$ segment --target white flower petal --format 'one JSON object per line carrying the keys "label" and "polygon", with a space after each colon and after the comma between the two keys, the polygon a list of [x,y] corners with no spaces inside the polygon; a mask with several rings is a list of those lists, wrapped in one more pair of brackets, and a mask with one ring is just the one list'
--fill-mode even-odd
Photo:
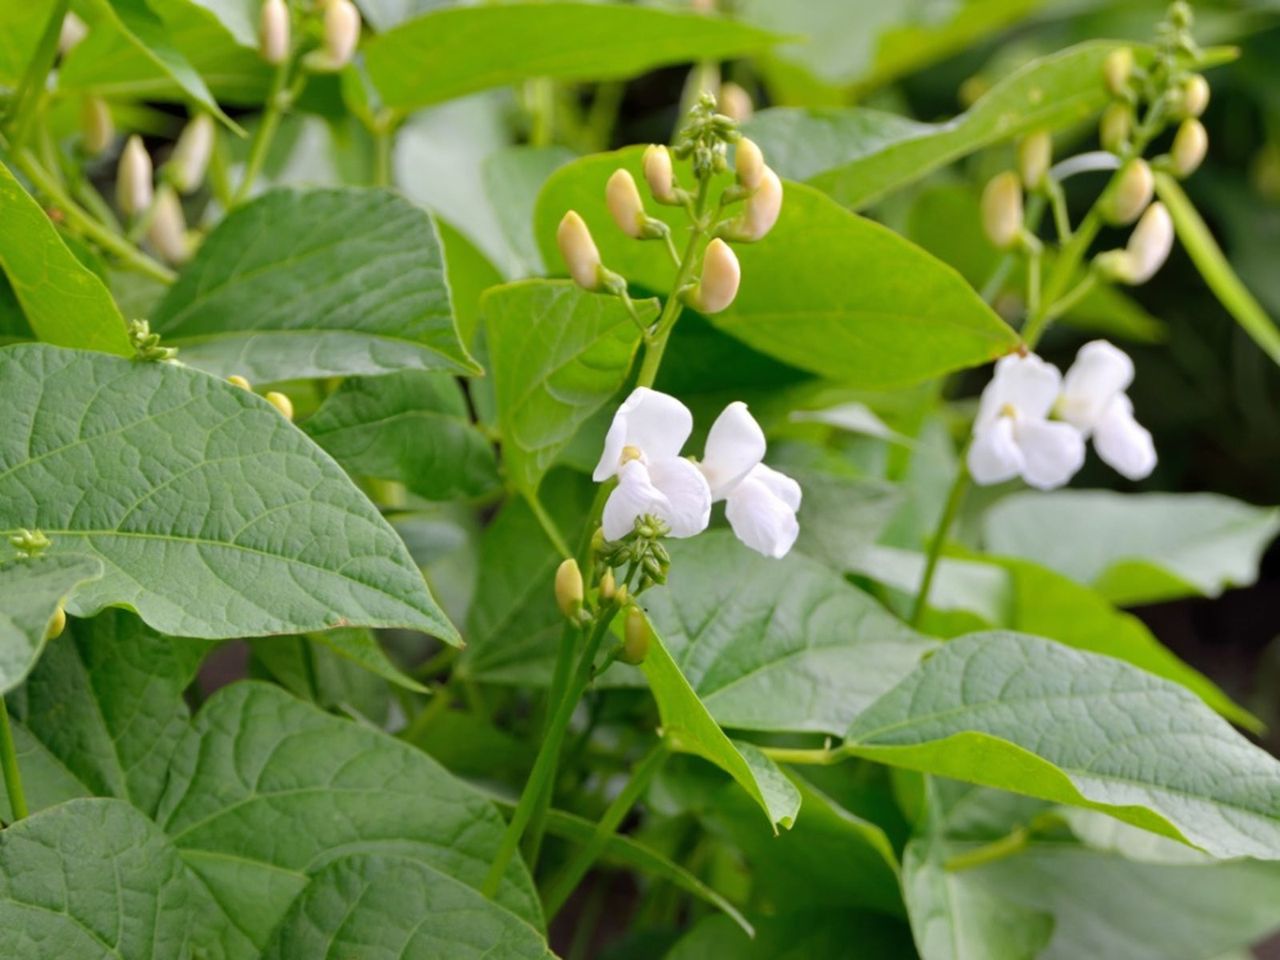
{"label": "white flower petal", "polygon": [[1131,480],[1140,480],[1150,475],[1157,463],[1157,456],[1151,434],[1135,420],[1132,414],[1132,402],[1123,394],[1114,399],[1103,413],[1096,426],[1093,435],[1094,447],[1101,459],[1122,475]]}
{"label": "white flower petal", "polygon": [[777,497],[781,500],[794,512],[799,512],[802,500],[802,490],[798,482],[789,476],[764,464],[759,464],[747,475],[750,479],[761,482]]}
{"label": "white flower petal", "polygon": [[637,387],[616,412],[606,437],[604,451],[593,475],[594,481],[601,482],[618,473],[623,448],[628,445],[637,447],[647,460],[668,459],[677,457],[692,431],[692,415],[686,406],[674,397],[643,387]]}
{"label": "white flower petal", "polygon": [[1115,397],[1123,393],[1134,380],[1134,365],[1128,354],[1106,341],[1096,340],[1083,346],[1063,379],[1062,392],[1057,408],[1061,417],[1087,433],[1097,425],[1099,419]]}
{"label": "white flower petal", "polygon": [[1076,428],[1067,423],[1035,419],[1021,419],[1014,423],[1014,439],[1022,453],[1024,463],[1021,473],[1024,480],[1030,485],[1039,489],[1052,489],[1066,484],[1083,464],[1085,453],[1084,438]]}
{"label": "white flower petal", "polygon": [[[1048,415],[1058,397],[1062,379],[1058,368],[1033,354],[1023,356],[1011,354],[996,362],[994,377],[983,395],[980,415],[998,416],[1001,408],[1007,404],[1012,405],[1024,417],[1040,420]],[[988,391],[992,391],[992,398],[988,400]],[[995,406],[989,411],[988,406]]]}
{"label": "white flower petal", "polygon": [[1008,417],[999,417],[976,429],[967,456],[967,464],[970,475],[977,484],[985,486],[1007,481],[1020,474],[1024,465],[1024,456],[1013,438],[1013,420]]}
{"label": "white flower petal", "polygon": [[766,451],[766,441],[763,431],[749,412],[746,404],[739,401],[728,405],[713,424],[707,438],[704,458],[699,465],[710,487],[713,501],[723,500],[733,487],[761,462]]}
{"label": "white flower petal", "polygon": [[798,537],[799,527],[795,512],[788,504],[774,494],[767,483],[753,476],[747,478],[732,491],[726,501],[726,516],[736,536],[747,546],[768,557],[781,558],[787,554]]}
{"label": "white flower petal", "polygon": [[653,485],[663,496],[665,503],[651,512],[669,525],[671,537],[681,538],[693,536],[705,530],[709,523],[712,498],[706,479],[697,467],[687,459],[675,457],[668,459],[651,461],[648,472]]}
{"label": "white flower petal", "polygon": [[605,539],[618,540],[632,532],[636,518],[648,514],[664,517],[671,512],[671,504],[666,495],[652,482],[648,468],[641,461],[633,460],[625,464],[619,472],[619,483],[607,499],[602,516],[602,523]]}

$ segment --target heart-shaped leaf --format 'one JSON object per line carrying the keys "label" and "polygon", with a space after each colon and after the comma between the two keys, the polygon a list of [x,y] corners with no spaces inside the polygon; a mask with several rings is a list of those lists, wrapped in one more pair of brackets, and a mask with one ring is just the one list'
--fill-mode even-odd
{"label": "heart-shaped leaf", "polygon": [[45,645],[48,632],[59,607],[78,585],[102,577],[102,563],[95,558],[85,555],[58,552],[50,555],[14,558],[0,563],[0,694],[4,694],[20,684],[36,663]]}

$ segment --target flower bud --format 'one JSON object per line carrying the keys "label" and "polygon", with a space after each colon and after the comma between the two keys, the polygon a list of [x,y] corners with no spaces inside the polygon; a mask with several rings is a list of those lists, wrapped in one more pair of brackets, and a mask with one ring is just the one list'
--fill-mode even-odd
{"label": "flower bud", "polygon": [[231,375],[226,378],[228,383],[247,391],[253,392],[250,382],[244,377],[240,375]]}
{"label": "flower bud", "polygon": [[1113,153],[1120,153],[1127,146],[1133,129],[1134,117],[1133,109],[1129,104],[1121,102],[1112,102],[1104,111],[1101,118],[1099,130],[1099,139],[1103,148]]}
{"label": "flower bud", "polygon": [[188,241],[185,218],[178,195],[171,185],[163,184],[157,192],[147,235],[152,246],[163,259],[174,265],[184,263],[190,256],[190,245]]}
{"label": "flower bud", "polygon": [[614,594],[613,601],[617,606],[622,607],[628,603],[630,596],[627,584],[624,583],[618,586]]}
{"label": "flower bud", "polygon": [[730,239],[746,242],[755,242],[767,235],[778,219],[783,200],[783,187],[776,173],[766,166],[759,186],[745,201],[743,213],[732,221],[724,231],[724,235]]}
{"label": "flower bud", "polygon": [[1122,168],[1106,199],[1101,208],[1106,219],[1113,225],[1121,226],[1134,222],[1150,203],[1154,193],[1154,177],[1149,165],[1142,158],[1133,158]]}
{"label": "flower bud", "polygon": [[660,203],[674,203],[678,202],[675,192],[675,183],[672,160],[668,148],[661,145],[649,145],[643,155],[643,173],[652,196]]}
{"label": "flower bud", "polygon": [[290,15],[285,0],[264,0],[260,16],[259,52],[262,57],[268,64],[277,65],[283,63],[290,53],[291,32]]}
{"label": "flower bud", "polygon": [[1152,278],[1165,262],[1171,252],[1174,236],[1174,226],[1171,217],[1163,203],[1155,202],[1149,206],[1132,233],[1126,248],[1132,260],[1133,273],[1128,282],[1132,284],[1141,284]]}
{"label": "flower bud", "polygon": [[619,229],[629,236],[638,239],[643,238],[647,218],[643,206],[643,202],[633,177],[627,170],[619,168],[610,177],[606,185],[606,198],[608,209]]}
{"label": "flower bud", "polygon": [[1205,112],[1210,100],[1210,87],[1205,78],[1199,74],[1193,74],[1183,82],[1180,92],[1180,101],[1179,105],[1183,116],[1189,118],[1198,118]]}
{"label": "flower bud", "polygon": [[557,242],[562,257],[574,282],[587,291],[599,289],[601,260],[598,250],[585,223],[576,211],[570,210],[564,215],[557,229]]}
{"label": "flower bud", "polygon": [[1189,177],[1201,164],[1206,156],[1208,145],[1207,133],[1203,125],[1198,119],[1188,118],[1180,124],[1172,144],[1170,156],[1174,171],[1179,178]]}
{"label": "flower bud", "polygon": [[58,50],[61,56],[66,56],[72,48],[82,41],[88,35],[88,27],[81,18],[69,11],[64,17],[61,25],[58,43]]}
{"label": "flower bud", "polygon": [[55,639],[61,635],[65,629],[67,620],[65,611],[61,603],[59,603],[52,618],[47,626],[45,634],[45,640],[50,641]]}
{"label": "flower bud", "polygon": [[624,632],[624,641],[618,656],[625,664],[637,665],[643,663],[647,655],[652,635],[647,619],[644,614],[638,607],[633,606],[628,610]]}
{"label": "flower bud", "polygon": [[555,596],[557,605],[564,616],[571,620],[576,620],[583,606],[584,592],[583,579],[576,560],[570,558],[564,560],[558,567],[555,578]]}
{"label": "flower bud", "polygon": [[705,314],[713,314],[723,311],[732,303],[737,294],[740,281],[740,267],[736,256],[730,247],[722,240],[716,237],[708,246],[703,258],[701,279],[691,293],[689,301],[694,308]]}
{"label": "flower bud", "polygon": [[140,214],[150,206],[153,196],[153,172],[152,161],[140,138],[136,134],[130,136],[121,155],[117,172],[117,203],[122,213],[128,216]]}
{"label": "flower bud", "polygon": [[738,123],[745,122],[753,117],[754,109],[752,99],[745,89],[733,82],[726,82],[721,85],[719,97],[719,112]]}
{"label": "flower bud", "polygon": [[288,396],[279,392],[271,391],[266,394],[264,399],[279,411],[286,420],[293,421],[294,410],[292,402]]}
{"label": "flower bud", "polygon": [[1052,159],[1052,137],[1047,131],[1037,131],[1024,138],[1018,145],[1017,153],[1018,167],[1022,182],[1027,190],[1037,189],[1045,179]]}
{"label": "flower bud", "polygon": [[199,113],[189,122],[179,138],[169,162],[171,181],[180,192],[189,193],[198,188],[203,181],[213,150],[215,131],[214,120],[209,114]]}
{"label": "flower bud", "polygon": [[985,187],[981,203],[984,232],[998,249],[1010,249],[1019,240],[1023,226],[1023,207],[1021,182],[1017,174],[1011,171],[1005,171],[992,178]]}
{"label": "flower bud", "polygon": [[747,191],[754,191],[761,185],[766,171],[763,154],[758,145],[748,138],[744,137],[737,142],[735,154],[735,165],[738,181]]}
{"label": "flower bud", "polygon": [[105,100],[96,96],[89,96],[84,99],[82,106],[82,143],[85,150],[92,155],[96,155],[104,151],[111,143],[114,138],[115,130],[110,108]]}
{"label": "flower bud", "polygon": [[324,38],[326,53],[332,66],[341,67],[349,63],[360,37],[361,23],[359,12],[351,0],[329,0],[324,13]]}
{"label": "flower bud", "polygon": [[1133,49],[1126,47],[1121,47],[1112,51],[1105,60],[1103,70],[1107,88],[1114,96],[1122,96],[1126,94],[1134,63]]}
{"label": "flower bud", "polygon": [[616,583],[614,574],[612,568],[606,568],[604,572],[601,576],[598,585],[598,591],[599,597],[603,600],[610,600],[616,595]]}

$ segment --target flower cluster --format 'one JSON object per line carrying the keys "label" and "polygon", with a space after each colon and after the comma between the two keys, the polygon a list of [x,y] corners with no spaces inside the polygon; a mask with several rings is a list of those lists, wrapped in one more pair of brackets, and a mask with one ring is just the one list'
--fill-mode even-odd
{"label": "flower cluster", "polygon": [[640,386],[618,408],[606,437],[603,453],[592,478],[601,483],[617,477],[617,485],[607,499],[602,516],[604,537],[608,540],[621,540],[648,516],[661,521],[672,537],[692,537],[708,527],[713,502],[725,501],[728,522],[742,543],[767,556],[781,558],[791,549],[800,531],[796,515],[801,503],[801,490],[795,480],[763,464],[767,444],[762,430],[742,401],[729,404],[712,425],[701,462],[680,456],[694,426],[691,412],[677,398]]}
{"label": "flower cluster", "polygon": [[1102,460],[1132,481],[1150,475],[1158,461],[1150,433],[1134,420],[1132,404],[1125,392],[1134,378],[1133,360],[1112,344],[1099,340],[1084,345],[1064,378],[1056,367],[1033,354],[1007,356],[996,363],[995,375],[983,392],[967,458],[968,469],[975,482],[986,486],[1018,477],[1038,489],[1052,489],[1066,484],[1084,463],[1086,441],[1090,439]]}

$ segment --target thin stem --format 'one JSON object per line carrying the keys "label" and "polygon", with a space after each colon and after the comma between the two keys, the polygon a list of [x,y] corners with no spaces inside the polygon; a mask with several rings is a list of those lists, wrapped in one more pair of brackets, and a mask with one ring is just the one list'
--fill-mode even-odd
{"label": "thin stem", "polygon": [[1037,245],[1028,251],[1027,276],[1027,297],[1028,311],[1033,314],[1038,313],[1040,308],[1041,288],[1042,249]]}
{"label": "thin stem", "polygon": [[1080,266],[1090,245],[1102,226],[1102,220],[1096,203],[1081,222],[1068,243],[1064,245],[1045,283],[1039,311],[1029,313],[1022,335],[1027,348],[1032,351],[1053,318],[1050,312],[1052,307],[1062,298],[1068,284]]}
{"label": "thin stem", "polygon": [[571,558],[573,554],[568,547],[565,540],[556,523],[545,508],[536,492],[526,492],[525,496],[531,510],[556,551],[565,559]]}
{"label": "thin stem", "polygon": [[413,720],[398,734],[398,738],[414,744],[427,731],[437,718],[448,710],[452,702],[452,693],[446,685],[440,685],[433,690],[432,695],[426,706],[415,715]]}
{"label": "thin stem", "polygon": [[853,755],[845,746],[831,748],[796,748],[760,747],[761,751],[768,757],[778,763],[797,765],[834,765]]}
{"label": "thin stem", "polygon": [[593,887],[585,904],[576,920],[573,938],[565,960],[587,960],[600,921],[603,915],[608,891],[604,884]]}
{"label": "thin stem", "polygon": [[1068,243],[1072,234],[1072,229],[1064,191],[1060,183],[1056,180],[1050,179],[1047,186],[1047,190],[1059,243]]}
{"label": "thin stem", "polygon": [[[551,721],[563,698],[573,665],[573,656],[581,631],[580,626],[567,620],[563,628],[552,678],[545,705],[546,711],[542,727],[542,736],[547,736]],[[538,796],[526,835],[524,852],[526,863],[531,874],[535,871],[545,830],[547,814],[553,798],[555,779],[553,775]]]}
{"label": "thin stem", "polygon": [[459,647],[445,646],[441,650],[424,661],[412,670],[412,674],[416,680],[423,680],[432,679],[441,674],[450,667],[460,652]]}
{"label": "thin stem", "polygon": [[630,810],[644,793],[652,779],[665,763],[670,751],[665,741],[660,740],[634,767],[630,778],[602,815],[591,836],[553,880],[545,899],[545,915],[549,922],[554,918],[603,851]]}
{"label": "thin stem", "polygon": [[678,270],[682,263],[679,251],[669,231],[663,234],[663,238],[667,252],[671,259],[673,264]]}
{"label": "thin stem", "polygon": [[8,119],[14,149],[20,149],[25,142],[38,105],[45,92],[46,80],[55,58],[63,22],[70,5],[70,0],[58,0],[51,8],[49,18],[41,35],[34,54],[22,78]]}
{"label": "thin stem", "polygon": [[1016,828],[1007,835],[992,842],[949,858],[943,866],[947,871],[956,872],[973,868],[1004,859],[1026,848],[1031,836],[1031,831],[1024,825]]}
{"label": "thin stem", "polygon": [[375,149],[375,164],[373,174],[373,185],[383,187],[390,186],[392,182],[392,159],[395,133],[393,125],[380,123],[373,132]]}
{"label": "thin stem", "polygon": [[552,81],[548,78],[542,77],[528,81],[527,92],[529,97],[532,123],[530,134],[530,145],[536,147],[546,147],[551,145],[553,140],[555,105],[555,91]]}
{"label": "thin stem", "polygon": [[1097,275],[1091,271],[1085,275],[1077,285],[1059,299],[1045,311],[1046,323],[1051,322],[1068,312],[1089,294],[1097,284]]}
{"label": "thin stem", "polygon": [[3,697],[0,697],[0,766],[3,770],[6,789],[14,821],[24,818],[29,814],[17,759],[17,754],[6,704]]}
{"label": "thin stem", "polygon": [[968,471],[962,459],[948,496],[944,510],[930,543],[926,563],[921,582],[914,601],[909,621],[912,628],[918,628],[927,609],[928,599],[939,562],[942,550],[968,487]]}
{"label": "thin stem", "polygon": [[286,106],[284,92],[292,64],[292,57],[286,57],[276,68],[262,114],[256,128],[240,183],[232,197],[232,206],[237,206],[246,199],[263,166]]}

